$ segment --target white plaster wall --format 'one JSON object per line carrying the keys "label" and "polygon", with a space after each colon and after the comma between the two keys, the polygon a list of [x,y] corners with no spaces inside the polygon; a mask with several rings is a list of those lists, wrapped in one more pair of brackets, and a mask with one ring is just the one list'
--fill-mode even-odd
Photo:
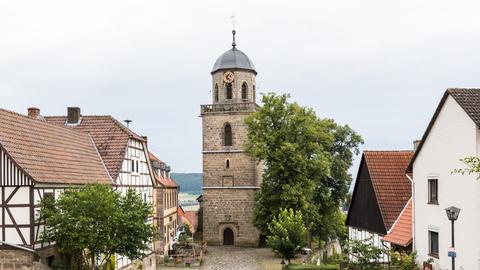
{"label": "white plaster wall", "polygon": [[[433,269],[450,269],[452,260],[447,255],[451,240],[451,226],[444,209],[453,205],[462,209],[458,220],[455,224],[456,228],[455,232],[457,257],[456,262],[457,269],[480,269],[480,249],[478,243],[479,220],[480,184],[475,175],[464,175],[452,174],[452,170],[465,167],[459,160],[464,157],[477,155],[477,127],[464,111],[452,97],[448,97],[413,166],[414,193],[415,199],[414,228],[414,245],[418,255],[418,259],[420,263],[429,259],[429,247],[428,232],[429,228],[439,231],[439,259],[434,258]],[[439,205],[428,204],[428,177],[438,178],[438,197]]]}
{"label": "white plaster wall", "polygon": [[[366,241],[367,240],[371,241],[372,246],[385,250],[384,254],[379,258],[378,262],[383,263],[388,263],[389,261],[388,250],[391,248],[390,243],[386,242],[382,242],[382,236],[378,234],[352,227],[349,227],[349,240],[352,241],[358,240],[362,241]],[[351,260],[355,260],[354,256],[349,255]]]}

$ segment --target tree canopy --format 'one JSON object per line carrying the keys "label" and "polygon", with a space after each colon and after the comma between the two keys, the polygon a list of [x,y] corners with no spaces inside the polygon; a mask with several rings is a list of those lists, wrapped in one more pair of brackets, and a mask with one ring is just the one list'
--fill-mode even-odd
{"label": "tree canopy", "polygon": [[268,224],[280,213],[280,209],[287,209],[291,208],[300,211],[308,228],[317,236],[324,240],[335,237],[337,233],[335,224],[338,224],[338,209],[346,197],[352,178],[348,171],[352,163],[353,155],[359,153],[358,146],[363,143],[362,138],[347,125],[339,125],[333,119],[319,118],[313,110],[288,101],[290,95],[277,95],[273,93],[263,95],[262,99],[263,105],[258,111],[249,116],[245,121],[248,128],[247,142],[245,146],[246,151],[255,159],[265,164],[265,169],[261,186],[261,191],[257,193],[254,211],[254,223],[264,235],[269,235]]}
{"label": "tree canopy", "polygon": [[289,261],[303,248],[306,246],[307,238],[307,230],[303,223],[302,215],[300,211],[295,212],[291,209],[281,209],[278,215],[268,225],[268,227],[270,234],[267,239],[267,245],[275,251],[279,252],[283,257]]}
{"label": "tree canopy", "polygon": [[42,202],[39,222],[46,224],[45,228],[41,235],[42,242],[55,242],[60,253],[64,255],[66,269],[100,269],[116,254],[128,257],[133,260],[143,257],[149,249],[154,233],[153,225],[147,222],[148,218],[152,216],[152,207],[143,201],[137,192],[131,188],[124,196],[107,185],[91,185],[83,188],[76,188],[68,189],[55,200],[51,197],[46,197]]}

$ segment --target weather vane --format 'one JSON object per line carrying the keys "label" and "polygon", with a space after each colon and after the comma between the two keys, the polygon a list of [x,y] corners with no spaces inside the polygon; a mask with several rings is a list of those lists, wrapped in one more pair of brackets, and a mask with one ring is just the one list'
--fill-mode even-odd
{"label": "weather vane", "polygon": [[232,28],[233,41],[232,44],[233,47],[236,47],[235,34],[236,34],[235,27],[235,16],[233,13],[230,18],[231,18]]}

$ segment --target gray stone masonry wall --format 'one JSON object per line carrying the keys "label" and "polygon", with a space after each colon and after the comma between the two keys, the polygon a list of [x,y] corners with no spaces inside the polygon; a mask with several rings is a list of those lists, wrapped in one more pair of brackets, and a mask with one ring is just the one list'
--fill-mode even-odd
{"label": "gray stone masonry wall", "polygon": [[30,252],[21,250],[0,250],[0,270],[27,270],[32,269],[33,265],[34,254]]}
{"label": "gray stone masonry wall", "polygon": [[[247,139],[247,128],[244,119],[252,112],[246,112],[242,114],[220,114],[204,115],[202,123],[203,133],[203,150],[206,151],[231,150],[243,150],[243,146]],[[231,125],[232,131],[232,146],[228,147],[225,146],[224,137],[224,128],[227,123]]]}
{"label": "gray stone masonry wall", "polygon": [[254,195],[257,190],[251,189],[204,189],[203,192],[203,236],[209,245],[223,245],[223,230],[228,227],[233,230],[235,246],[247,246],[254,247],[258,245],[259,233],[253,224],[253,211]]}
{"label": "gray stone masonry wall", "polygon": [[[233,153],[214,153],[204,154],[203,171],[204,183],[202,184],[206,187],[217,186],[215,187],[223,186],[222,180],[224,176],[233,176],[233,181],[235,186],[256,186],[255,176],[256,178],[256,164],[253,159],[243,153]],[[229,168],[226,167],[227,159],[229,162]]]}
{"label": "gray stone masonry wall", "polygon": [[[232,100],[226,100],[226,85],[223,81],[223,74],[227,71],[220,71],[213,74],[212,79],[212,98],[213,104],[230,103],[254,102],[254,95],[255,95],[253,87],[255,84],[255,76],[253,72],[241,70],[231,70],[234,74],[234,81],[232,87],[233,92],[233,96]],[[247,100],[242,100],[241,93],[241,86],[245,81],[248,86],[248,93]],[[217,103],[215,100],[215,87],[216,83],[218,85],[219,95],[219,99]]]}

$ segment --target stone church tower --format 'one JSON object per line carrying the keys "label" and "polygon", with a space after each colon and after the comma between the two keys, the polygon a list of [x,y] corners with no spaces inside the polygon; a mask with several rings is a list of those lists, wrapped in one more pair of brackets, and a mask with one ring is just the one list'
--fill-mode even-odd
{"label": "stone church tower", "polygon": [[247,134],[247,128],[244,121],[247,116],[256,110],[255,96],[256,84],[255,78],[257,73],[252,62],[245,53],[236,48],[235,37],[234,30],[232,48],[220,56],[216,61],[211,72],[212,78],[212,104],[201,106],[201,111],[203,134],[203,195],[202,200],[203,222],[203,239],[213,245],[258,246],[259,233],[253,224],[253,211],[254,195],[259,189],[263,171],[263,166],[255,161],[245,153],[243,148]]}

